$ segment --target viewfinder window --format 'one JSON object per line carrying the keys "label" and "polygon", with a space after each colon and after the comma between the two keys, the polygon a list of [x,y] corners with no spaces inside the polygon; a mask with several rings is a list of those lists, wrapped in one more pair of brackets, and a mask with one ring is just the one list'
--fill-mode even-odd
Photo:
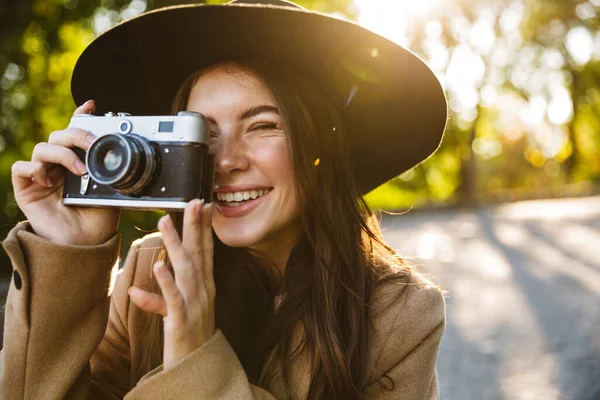
{"label": "viewfinder window", "polygon": [[159,123],[159,132],[164,133],[172,133],[174,128],[174,121],[162,121],[160,122]]}

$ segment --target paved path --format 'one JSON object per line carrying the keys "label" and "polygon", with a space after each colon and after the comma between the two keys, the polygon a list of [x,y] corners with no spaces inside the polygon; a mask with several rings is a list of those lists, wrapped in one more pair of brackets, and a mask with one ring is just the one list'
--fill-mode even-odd
{"label": "paved path", "polygon": [[400,216],[385,216],[382,222],[386,239],[403,254],[449,291],[447,300],[448,324],[438,362],[442,400],[541,399],[600,400],[600,197],[580,199],[533,201],[471,211],[419,211]]}

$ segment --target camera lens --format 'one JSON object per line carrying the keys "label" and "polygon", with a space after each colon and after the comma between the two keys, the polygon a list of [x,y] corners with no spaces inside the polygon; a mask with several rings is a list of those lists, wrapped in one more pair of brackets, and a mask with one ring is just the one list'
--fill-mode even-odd
{"label": "camera lens", "polygon": [[156,166],[156,155],[154,149],[147,139],[133,134],[124,135],[118,134],[109,134],[101,137],[95,141],[87,152],[86,163],[91,177],[98,183],[109,186],[124,194],[134,194],[140,192],[150,181]]}
{"label": "camera lens", "polygon": [[103,159],[103,167],[108,171],[114,171],[118,169],[122,165],[123,161],[123,157],[121,152],[116,150],[109,150],[106,154]]}

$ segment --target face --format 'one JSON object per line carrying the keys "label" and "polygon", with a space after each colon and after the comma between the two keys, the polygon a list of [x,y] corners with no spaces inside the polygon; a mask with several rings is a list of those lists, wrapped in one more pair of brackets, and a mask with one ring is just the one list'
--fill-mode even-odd
{"label": "face", "polygon": [[192,89],[187,106],[188,110],[202,113],[210,123],[210,151],[217,154],[213,227],[220,240],[228,246],[253,248],[273,257],[290,247],[299,232],[299,207],[295,191],[293,170],[287,135],[283,125],[283,119],[270,91],[257,77],[241,69],[230,66],[211,70],[201,76]]}

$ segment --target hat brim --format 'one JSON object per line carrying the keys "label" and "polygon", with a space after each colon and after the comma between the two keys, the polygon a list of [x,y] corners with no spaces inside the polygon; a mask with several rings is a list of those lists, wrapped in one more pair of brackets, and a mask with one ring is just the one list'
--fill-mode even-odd
{"label": "hat brim", "polygon": [[420,58],[402,47],[351,22],[302,9],[242,4],[224,5],[190,5],[170,7],[149,12],[115,26],[96,38],[79,57],[72,76],[71,89],[75,103],[80,104],[89,99],[96,100],[98,114],[123,111],[136,115],[168,115],[177,89],[188,76],[200,68],[224,60],[256,59],[271,60],[281,66],[295,69],[307,76],[326,92],[339,107],[350,145],[357,183],[365,193],[420,163],[432,154],[440,145],[447,119],[447,103],[442,87],[434,74]]}

